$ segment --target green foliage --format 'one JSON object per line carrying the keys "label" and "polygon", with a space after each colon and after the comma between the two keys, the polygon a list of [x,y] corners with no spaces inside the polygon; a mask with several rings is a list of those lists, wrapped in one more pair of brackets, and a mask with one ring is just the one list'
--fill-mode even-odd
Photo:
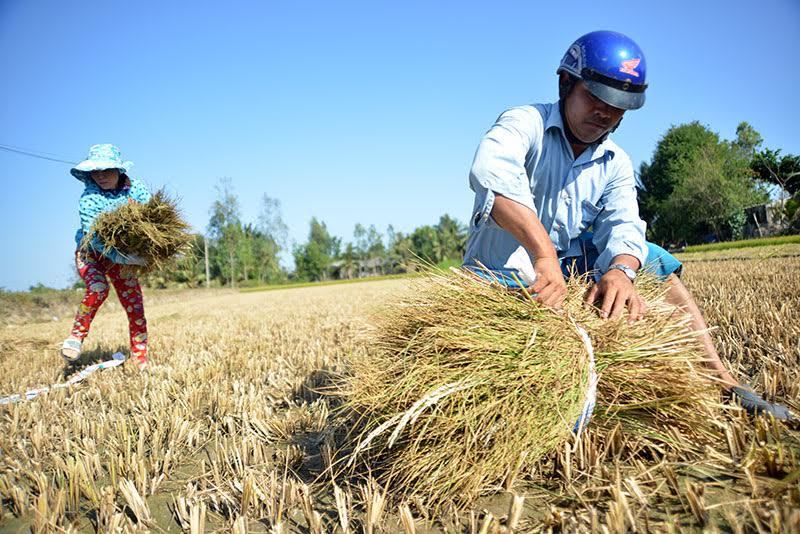
{"label": "green foliage", "polygon": [[444,213],[436,226],[439,244],[439,260],[456,259],[462,259],[465,250],[467,235],[467,228],[455,219]]}
{"label": "green foliage", "polygon": [[641,202],[642,217],[649,222],[662,213],[660,203],[669,198],[687,168],[691,167],[693,161],[701,147],[719,144],[718,136],[696,121],[684,125],[671,127],[664,135],[659,142],[650,163],[643,162],[640,168],[640,176],[646,188],[646,192],[642,195]]}
{"label": "green foliage", "polygon": [[310,242],[299,246],[294,250],[295,266],[295,272],[297,280],[310,281],[319,281],[327,278],[327,270],[330,263],[331,259],[317,242],[311,241]]}
{"label": "green foliage", "polygon": [[737,139],[732,142],[721,141],[717,134],[695,121],[691,123],[670,128],[658,143],[651,163],[642,163],[640,175],[647,191],[642,194],[642,215],[649,223],[650,239],[664,243],[699,243],[707,233],[712,233],[720,239],[740,238],[745,221],[743,211],[747,207],[768,201],[768,194],[757,182],[749,164],[755,150],[761,142],[761,137],[749,124],[742,122],[737,129]]}
{"label": "green foliage", "polygon": [[[211,278],[231,286],[273,283],[281,283],[288,278],[286,271],[280,264],[279,255],[286,247],[288,229],[281,216],[280,202],[265,194],[262,198],[261,208],[257,224],[243,223],[240,216],[239,200],[234,192],[231,179],[223,178],[217,188],[218,196],[211,207],[208,231],[209,270]],[[205,279],[204,243],[200,239],[194,259],[189,260],[192,264],[192,272],[186,284],[197,283],[198,275]]]}
{"label": "green foliage", "polygon": [[341,244],[340,239],[330,235],[324,222],[319,221],[313,216],[310,222],[309,238],[307,244],[296,246],[294,252],[296,279],[307,281],[314,281],[325,280],[328,276],[328,269],[333,258],[338,256]]}
{"label": "green foliage", "polygon": [[415,229],[410,236],[411,246],[411,250],[415,256],[432,263],[437,263],[441,260],[440,253],[441,247],[437,230],[434,226],[425,225]]}
{"label": "green foliage", "polygon": [[437,264],[445,260],[460,260],[463,256],[465,248],[467,233],[466,227],[447,214],[441,216],[437,225],[417,227],[409,237],[410,251],[416,256],[431,263]]}
{"label": "green foliage", "polygon": [[750,124],[745,121],[740,123],[737,127],[736,132],[736,140],[732,142],[732,148],[736,151],[739,158],[743,160],[750,161],[753,157],[757,150],[763,142],[762,136]]}
{"label": "green foliage", "polygon": [[757,174],[759,178],[765,182],[777,185],[783,189],[791,196],[796,196],[800,190],[800,156],[789,154],[781,156],[781,150],[764,149],[764,150],[755,154],[750,164],[751,169]]}
{"label": "green foliage", "polygon": [[793,220],[798,218],[798,214],[800,214],[800,198],[795,197],[790,199],[786,202],[784,210],[789,220]]}

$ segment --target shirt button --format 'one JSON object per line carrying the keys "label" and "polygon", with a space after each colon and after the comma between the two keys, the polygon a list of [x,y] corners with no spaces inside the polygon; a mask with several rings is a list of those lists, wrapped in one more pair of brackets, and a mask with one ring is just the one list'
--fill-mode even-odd
{"label": "shirt button", "polygon": [[563,192],[562,192],[561,196],[565,203],[570,204],[571,202],[571,198],[569,194],[565,191]]}

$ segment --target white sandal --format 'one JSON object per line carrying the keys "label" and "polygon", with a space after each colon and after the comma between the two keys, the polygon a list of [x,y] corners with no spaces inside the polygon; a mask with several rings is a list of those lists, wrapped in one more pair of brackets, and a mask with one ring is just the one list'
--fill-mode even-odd
{"label": "white sandal", "polygon": [[79,359],[82,349],[82,343],[78,340],[71,338],[67,338],[63,343],[61,349],[61,356],[68,362],[74,362]]}

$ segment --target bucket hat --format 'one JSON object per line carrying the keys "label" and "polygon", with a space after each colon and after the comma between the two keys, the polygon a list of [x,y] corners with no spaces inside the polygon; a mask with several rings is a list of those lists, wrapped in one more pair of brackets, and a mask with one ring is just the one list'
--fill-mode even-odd
{"label": "bucket hat", "polygon": [[119,148],[112,144],[96,144],[90,147],[87,158],[79,163],[70,171],[73,176],[84,182],[91,179],[90,172],[109,169],[118,169],[121,174],[126,174],[133,165],[133,162],[122,160]]}

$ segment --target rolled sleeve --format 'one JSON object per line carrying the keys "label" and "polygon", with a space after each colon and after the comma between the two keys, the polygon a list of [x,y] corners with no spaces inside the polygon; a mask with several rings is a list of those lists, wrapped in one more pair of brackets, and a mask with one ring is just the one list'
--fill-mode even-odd
{"label": "rolled sleeve", "polygon": [[514,108],[503,113],[492,127],[483,137],[476,152],[470,172],[470,186],[476,194],[476,207],[475,218],[488,217],[496,194],[506,197],[527,207],[536,212],[529,179],[525,165],[527,156],[535,140],[541,141],[542,121],[538,114],[524,108]]}
{"label": "rolled sleeve", "polygon": [[594,267],[600,274],[605,273],[615,257],[624,254],[636,257],[640,261],[640,266],[644,266],[648,251],[645,239],[645,223],[640,219],[632,165],[629,159],[625,158],[617,163],[614,175],[609,181],[600,200],[602,209],[594,222],[594,232],[593,241],[595,246],[600,253]]}

